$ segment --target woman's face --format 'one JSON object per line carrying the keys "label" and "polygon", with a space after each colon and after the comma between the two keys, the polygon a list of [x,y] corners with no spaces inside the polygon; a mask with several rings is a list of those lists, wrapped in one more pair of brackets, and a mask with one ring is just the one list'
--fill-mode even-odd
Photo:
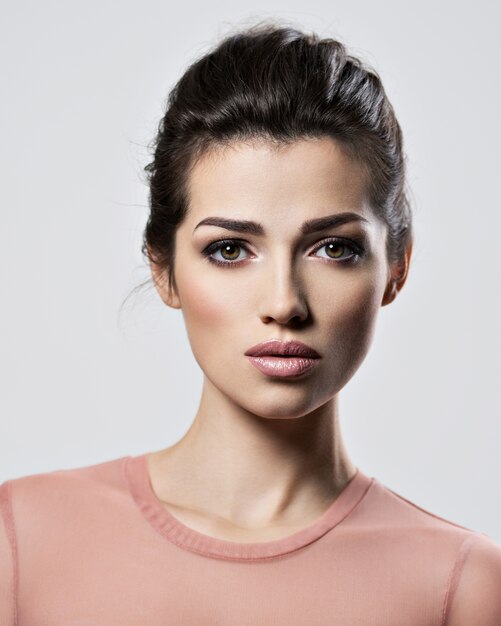
{"label": "woman's face", "polygon": [[[168,305],[182,310],[190,343],[196,360],[212,384],[238,405],[254,414],[270,418],[299,417],[328,402],[348,382],[365,357],[370,345],[379,308],[395,296],[385,294],[391,277],[391,268],[386,257],[386,225],[374,215],[366,200],[362,168],[348,158],[331,138],[300,140],[277,150],[264,141],[251,144],[237,143],[204,156],[194,167],[189,182],[189,211],[176,233],[175,276],[176,290],[169,292],[165,282],[160,286],[158,270],[154,270],[160,295]],[[270,339],[298,340],[315,349],[321,357],[313,369],[295,378],[272,377],[257,369],[244,354],[251,346]],[[354,217],[343,224],[316,229],[314,221],[350,212]],[[245,223],[247,228],[234,224],[227,228],[220,225],[204,223],[221,219]]]}

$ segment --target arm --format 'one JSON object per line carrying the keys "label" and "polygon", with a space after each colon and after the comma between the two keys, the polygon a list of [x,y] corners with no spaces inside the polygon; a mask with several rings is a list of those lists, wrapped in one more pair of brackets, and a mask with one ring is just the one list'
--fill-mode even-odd
{"label": "arm", "polygon": [[497,544],[487,536],[476,532],[473,537],[468,538],[459,555],[455,570],[452,575],[448,601],[445,609],[443,626],[501,626],[501,546]]}
{"label": "arm", "polygon": [[0,624],[7,626],[13,626],[16,622],[16,602],[15,597],[16,591],[15,570],[16,548],[10,498],[10,485],[8,480],[0,485]]}

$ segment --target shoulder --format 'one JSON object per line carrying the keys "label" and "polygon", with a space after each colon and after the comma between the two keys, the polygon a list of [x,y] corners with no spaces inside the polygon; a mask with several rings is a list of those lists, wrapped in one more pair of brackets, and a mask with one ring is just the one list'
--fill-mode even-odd
{"label": "shoulder", "polygon": [[375,479],[372,490],[371,521],[378,529],[387,528],[392,540],[391,546],[399,545],[406,556],[413,555],[414,564],[425,563],[426,579],[433,578],[434,584],[443,589],[442,622],[443,626],[501,626],[501,546],[488,536],[445,518],[441,517],[390,489]]}
{"label": "shoulder", "polygon": [[[54,561],[54,553],[61,555],[65,546],[70,556],[76,542],[85,547],[91,545],[91,541],[98,531],[106,532],[106,521],[122,520],[122,512],[127,510],[130,500],[124,468],[129,456],[82,467],[56,470],[9,479],[0,484],[0,624],[17,624],[16,612],[18,581],[22,572],[23,579],[28,579],[35,572],[47,572],[50,564],[57,568],[61,564]],[[74,541],[76,533],[80,533],[78,541]]]}
{"label": "shoulder", "polygon": [[4,488],[6,484],[10,484],[10,489],[17,491],[36,489],[42,489],[47,486],[53,487],[56,484],[70,484],[74,486],[80,483],[113,483],[116,478],[121,472],[121,468],[129,457],[124,456],[110,460],[78,467],[51,470],[44,472],[36,473],[8,479],[0,485]]}
{"label": "shoulder", "polygon": [[400,529],[406,531],[412,530],[416,532],[421,531],[428,537],[438,536],[441,540],[449,537],[456,547],[471,534],[475,534],[474,530],[437,514],[391,489],[377,479],[373,479],[373,483],[371,491],[371,503],[374,514],[379,520],[381,524],[387,524],[396,530]]}
{"label": "shoulder", "polygon": [[460,547],[449,582],[448,593],[444,612],[445,618],[444,623],[448,626],[469,626],[474,623],[484,626],[501,626],[501,546],[486,535],[481,533],[473,533],[466,538]]}
{"label": "shoulder", "polygon": [[109,498],[111,494],[117,494],[125,491],[125,483],[124,464],[128,457],[123,457],[87,466],[65,469],[61,469],[13,478],[6,481],[0,485],[0,505],[3,517],[8,523],[16,521],[18,525],[24,523],[28,520],[35,522],[45,517],[53,517],[63,509],[70,510],[74,507],[79,508],[92,500]]}
{"label": "shoulder", "polygon": [[441,572],[443,577],[447,577],[457,558],[460,548],[466,549],[473,538],[482,535],[474,530],[449,519],[442,517],[394,491],[373,477],[372,485],[360,508],[360,518],[370,534],[376,533],[380,540],[386,542],[396,556],[405,554],[407,559],[411,557],[416,566],[421,568],[423,575],[432,568],[435,573]]}

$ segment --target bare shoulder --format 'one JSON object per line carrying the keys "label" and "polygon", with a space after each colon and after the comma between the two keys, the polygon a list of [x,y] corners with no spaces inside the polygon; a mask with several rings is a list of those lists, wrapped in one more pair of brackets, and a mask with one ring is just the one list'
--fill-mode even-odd
{"label": "bare shoulder", "polygon": [[485,626],[501,626],[501,546],[486,535],[476,532],[467,537],[460,548],[450,580],[446,610],[446,619],[444,623],[448,626],[470,626],[474,624]]}

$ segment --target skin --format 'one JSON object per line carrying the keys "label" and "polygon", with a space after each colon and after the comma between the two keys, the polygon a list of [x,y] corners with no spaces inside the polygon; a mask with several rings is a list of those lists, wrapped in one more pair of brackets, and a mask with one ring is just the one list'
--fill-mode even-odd
{"label": "skin", "polygon": [[[320,517],[357,471],[346,451],[339,425],[338,394],[363,362],[371,343],[379,309],[392,301],[405,282],[412,249],[407,249],[404,268],[388,263],[385,250],[387,227],[373,212],[366,199],[364,170],[347,156],[332,138],[304,139],[278,149],[263,140],[236,144],[207,153],[194,167],[189,178],[189,212],[176,232],[175,285],[169,288],[165,269],[151,264],[154,283],[165,304],[182,311],[193,354],[205,375],[201,398],[194,422],[184,437],[172,446],[149,454],[150,481],[157,496],[179,520],[194,529],[217,538],[243,542],[274,540],[291,534]],[[244,354],[248,348],[269,338],[298,339],[318,350],[321,356],[318,366],[298,380],[274,379],[258,371]],[[330,257],[326,247],[317,245],[328,236],[362,241],[366,253],[351,265]],[[365,223],[356,221],[305,236],[299,229],[304,221],[350,210],[366,219]],[[256,221],[264,225],[264,235],[249,234],[206,225],[195,228],[202,219],[212,216]],[[232,238],[236,246],[225,253],[224,244],[211,256],[240,265],[222,266],[211,264],[201,252],[212,242]],[[353,256],[351,248],[332,248],[342,258]]]}

